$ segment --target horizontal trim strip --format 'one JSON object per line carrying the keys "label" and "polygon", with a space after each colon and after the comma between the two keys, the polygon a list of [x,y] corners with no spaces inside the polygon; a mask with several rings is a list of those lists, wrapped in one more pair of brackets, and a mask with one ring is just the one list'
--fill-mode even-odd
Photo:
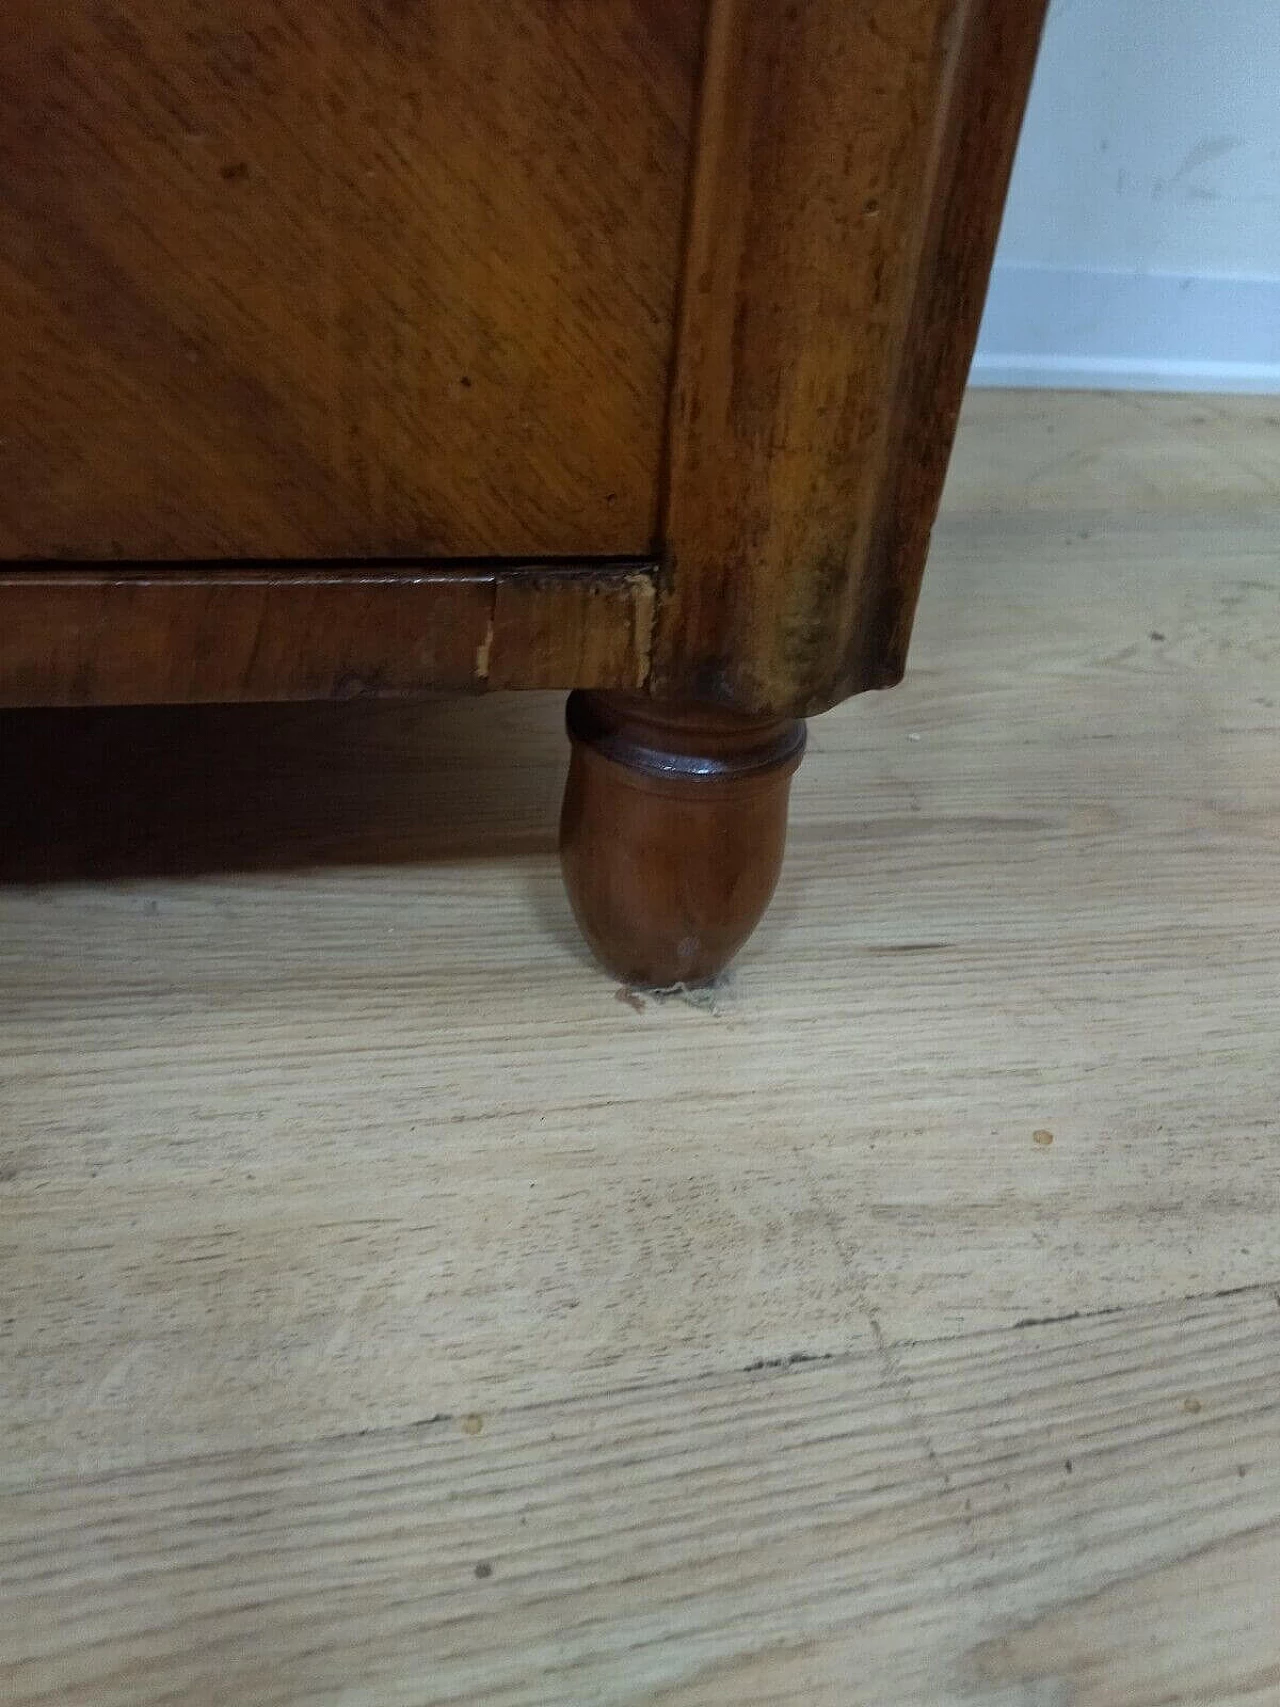
{"label": "horizontal trim strip", "polygon": [[91,566],[81,564],[0,569],[0,706],[50,706],[407,697],[437,689],[640,687],[647,677],[656,568],[650,563],[505,563],[499,568],[407,564],[336,567],[310,564]]}

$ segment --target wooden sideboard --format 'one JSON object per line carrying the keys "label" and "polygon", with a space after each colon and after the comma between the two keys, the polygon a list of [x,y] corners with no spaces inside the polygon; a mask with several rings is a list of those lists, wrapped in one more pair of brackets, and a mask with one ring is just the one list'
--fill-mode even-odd
{"label": "wooden sideboard", "polygon": [[571,899],[596,953],[623,979],[662,985],[714,977],[767,906],[783,850],[787,785],[803,749],[803,717],[900,677],[1042,20],[1044,0],[63,0],[9,0],[0,64],[0,705],[73,705],[414,695],[432,689],[567,688],[573,753],[561,837]]}

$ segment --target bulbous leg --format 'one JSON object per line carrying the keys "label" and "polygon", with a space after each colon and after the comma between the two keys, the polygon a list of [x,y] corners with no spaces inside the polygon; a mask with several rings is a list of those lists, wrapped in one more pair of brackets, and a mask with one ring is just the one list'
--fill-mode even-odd
{"label": "bulbous leg", "polygon": [[783,855],[790,780],[804,751],[805,724],[794,720],[754,720],[698,702],[655,702],[640,694],[578,691],[569,696],[566,721],[573,748],[561,822],[561,860],[571,903],[585,937],[601,963],[624,982],[651,987],[705,983],[717,975],[747,939],[772,897]]}

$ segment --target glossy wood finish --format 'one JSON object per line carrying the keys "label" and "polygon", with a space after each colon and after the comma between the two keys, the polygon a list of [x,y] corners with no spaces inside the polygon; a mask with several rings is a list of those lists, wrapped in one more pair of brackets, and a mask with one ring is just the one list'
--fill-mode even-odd
{"label": "glossy wood finish", "polygon": [[117,559],[648,554],[652,553],[703,10],[700,0],[7,0],[0,52],[0,557]]}
{"label": "glossy wood finish", "polygon": [[62,568],[0,571],[0,705],[74,705],[390,697],[420,693],[432,688],[639,686],[647,674],[653,598],[653,567],[639,562],[612,565],[332,568],[290,565],[133,570]]}
{"label": "glossy wood finish", "polygon": [[712,0],[670,440],[670,472],[653,676],[658,691],[712,698],[757,714],[804,714],[898,679],[981,306],[1044,9],[1041,0]]}
{"label": "glossy wood finish", "polygon": [[570,900],[585,937],[601,962],[627,985],[662,987],[703,984],[721,972],[754,929],[773,895],[783,856],[790,779],[804,751],[805,725],[794,720],[754,721],[706,705],[657,703],[637,694],[575,693],[568,702],[567,725],[573,750],[561,821],[561,858]]}

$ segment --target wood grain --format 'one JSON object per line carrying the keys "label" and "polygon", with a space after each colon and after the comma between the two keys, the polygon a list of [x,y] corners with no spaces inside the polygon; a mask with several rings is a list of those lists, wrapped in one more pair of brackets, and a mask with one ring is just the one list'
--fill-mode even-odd
{"label": "wood grain", "polygon": [[1280,1677],[1280,1309],[1261,1291],[957,1343],[883,1347],[823,1364],[722,1375],[548,1407],[424,1417],[412,1428],[62,1481],[12,1494],[0,1509],[0,1591],[13,1614],[0,1634],[0,1662],[13,1706],[57,1699],[64,1707],[146,1707],[168,1701],[381,1704],[656,1702],[702,1707],[790,1702],[877,1704],[893,1700],[994,1702],[1036,1689],[1096,1707],[1272,1700]]}
{"label": "wood grain", "polygon": [[659,596],[654,682],[666,692],[718,699],[756,715],[804,715],[899,677],[973,343],[1044,9],[1043,0],[816,0],[798,7],[783,0],[712,0],[672,410],[665,540],[667,571]]}
{"label": "wood grain", "polygon": [[1274,541],[1280,450],[1257,401],[979,395],[969,401],[904,685],[816,719],[793,791],[792,832],[778,897],[729,983],[701,1006],[620,995],[587,969],[563,900],[553,844],[565,759],[560,695],[494,695],[438,702],[10,712],[0,718],[0,1456],[5,1544],[2,1697],[103,1703],[670,1702],[686,1707],[831,1707],[1075,1700],[1091,1707],[1255,1707],[1276,1695],[1278,1128],[1280,582]]}
{"label": "wood grain", "polygon": [[585,574],[533,567],[515,572],[503,569],[494,575],[493,631],[487,674],[488,687],[522,689],[588,686],[637,689],[647,681],[652,637],[655,567],[649,564],[631,564],[612,572],[603,566],[592,566]]}
{"label": "wood grain", "polygon": [[111,559],[650,554],[652,550],[702,13],[701,0],[220,0],[213,12],[200,0],[10,0],[0,63],[0,555]]}
{"label": "wood grain", "polygon": [[647,674],[653,599],[651,569],[639,563],[518,567],[409,565],[344,569],[301,566],[0,570],[0,706],[58,706],[397,697],[443,688],[637,686]]}

